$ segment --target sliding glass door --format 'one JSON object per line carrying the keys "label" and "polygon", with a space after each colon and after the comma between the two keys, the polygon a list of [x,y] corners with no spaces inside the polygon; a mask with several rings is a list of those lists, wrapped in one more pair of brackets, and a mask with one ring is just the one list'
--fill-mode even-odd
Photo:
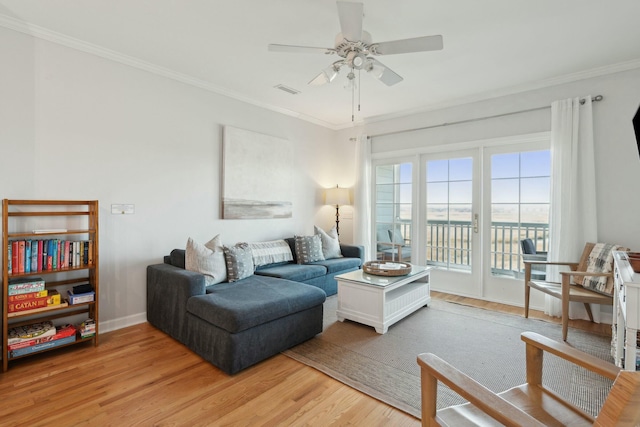
{"label": "sliding glass door", "polygon": [[376,259],[391,261],[402,261],[432,266],[432,289],[446,292],[514,304],[522,304],[522,275],[523,269],[521,241],[529,237],[538,251],[546,251],[549,245],[548,226],[550,207],[550,157],[548,134],[537,134],[494,141],[485,141],[470,149],[468,144],[462,149],[419,154],[399,159],[376,159],[373,165],[374,185],[374,219],[373,231]]}
{"label": "sliding glass door", "polygon": [[462,152],[423,155],[421,163],[423,180],[422,189],[425,203],[421,206],[424,213],[424,220],[421,234],[424,250],[423,258],[426,264],[437,268],[436,276],[447,285],[447,291],[470,295],[477,294],[477,285],[480,281],[481,264],[479,240],[479,207],[478,150],[470,150]]}

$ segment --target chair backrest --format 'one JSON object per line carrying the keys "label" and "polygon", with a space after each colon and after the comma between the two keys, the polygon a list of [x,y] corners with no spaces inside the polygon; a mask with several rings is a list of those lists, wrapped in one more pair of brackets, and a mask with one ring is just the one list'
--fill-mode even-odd
{"label": "chair backrest", "polygon": [[[577,271],[587,271],[588,264],[589,260],[589,256],[595,245],[595,243],[585,243],[585,247],[581,256],[578,264]],[[581,285],[583,281],[583,277],[579,276],[574,278],[575,283]]]}
{"label": "chair backrest", "polygon": [[633,427],[640,424],[640,372],[624,371],[620,371],[601,410],[598,415],[593,426],[602,426]]}
{"label": "chair backrest", "polygon": [[536,248],[531,238],[527,238],[522,240],[521,241],[521,246],[523,254],[535,254],[537,253]]}

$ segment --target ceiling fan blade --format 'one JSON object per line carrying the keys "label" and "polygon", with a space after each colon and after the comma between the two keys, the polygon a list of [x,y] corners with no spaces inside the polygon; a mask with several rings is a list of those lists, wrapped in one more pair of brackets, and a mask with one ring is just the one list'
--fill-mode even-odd
{"label": "ceiling fan blade", "polygon": [[314,47],[304,46],[285,45],[279,44],[268,44],[268,50],[274,52],[300,53],[318,53],[331,54],[335,53],[335,49],[331,48]]}
{"label": "ceiling fan blade", "polygon": [[377,43],[373,44],[370,49],[373,54],[380,55],[400,54],[405,53],[440,50],[443,49],[443,39],[441,35],[436,35],[434,36],[426,36],[414,38],[399,40]]}
{"label": "ceiling fan blade", "polygon": [[369,72],[376,78],[388,86],[392,86],[404,80],[402,77],[380,62],[373,58],[369,58],[369,61],[371,61],[371,66],[366,70]]}
{"label": "ceiling fan blade", "polygon": [[342,36],[349,41],[358,41],[362,38],[363,3],[361,3],[338,1],[337,4]]}

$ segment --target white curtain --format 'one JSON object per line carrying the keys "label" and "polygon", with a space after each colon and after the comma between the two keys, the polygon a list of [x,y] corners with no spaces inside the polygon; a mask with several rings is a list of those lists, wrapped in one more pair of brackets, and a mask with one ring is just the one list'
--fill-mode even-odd
{"label": "white curtain", "polygon": [[[549,226],[549,261],[578,261],[586,242],[597,242],[596,185],[591,96],[583,98],[585,103],[580,105],[580,98],[556,101],[552,104],[551,143],[551,208]],[[561,301],[546,294],[545,313],[555,316],[561,316]],[[588,318],[582,304],[572,304],[570,308],[570,317]],[[560,281],[559,266],[549,266],[548,271],[548,279],[552,281]],[[599,310],[594,310],[594,320],[599,321]]]}
{"label": "white curtain", "polygon": [[361,135],[356,142],[356,182],[354,192],[354,219],[355,223],[354,234],[354,243],[365,246],[365,260],[371,259],[371,140],[365,135]]}

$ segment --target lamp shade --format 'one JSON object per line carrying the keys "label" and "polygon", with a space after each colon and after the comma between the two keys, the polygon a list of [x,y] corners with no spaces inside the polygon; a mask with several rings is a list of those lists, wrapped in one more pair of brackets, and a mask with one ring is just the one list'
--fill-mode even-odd
{"label": "lamp shade", "polygon": [[350,201],[349,190],[345,188],[334,187],[336,188],[330,188],[326,190],[325,199],[325,203],[328,205],[349,205]]}

